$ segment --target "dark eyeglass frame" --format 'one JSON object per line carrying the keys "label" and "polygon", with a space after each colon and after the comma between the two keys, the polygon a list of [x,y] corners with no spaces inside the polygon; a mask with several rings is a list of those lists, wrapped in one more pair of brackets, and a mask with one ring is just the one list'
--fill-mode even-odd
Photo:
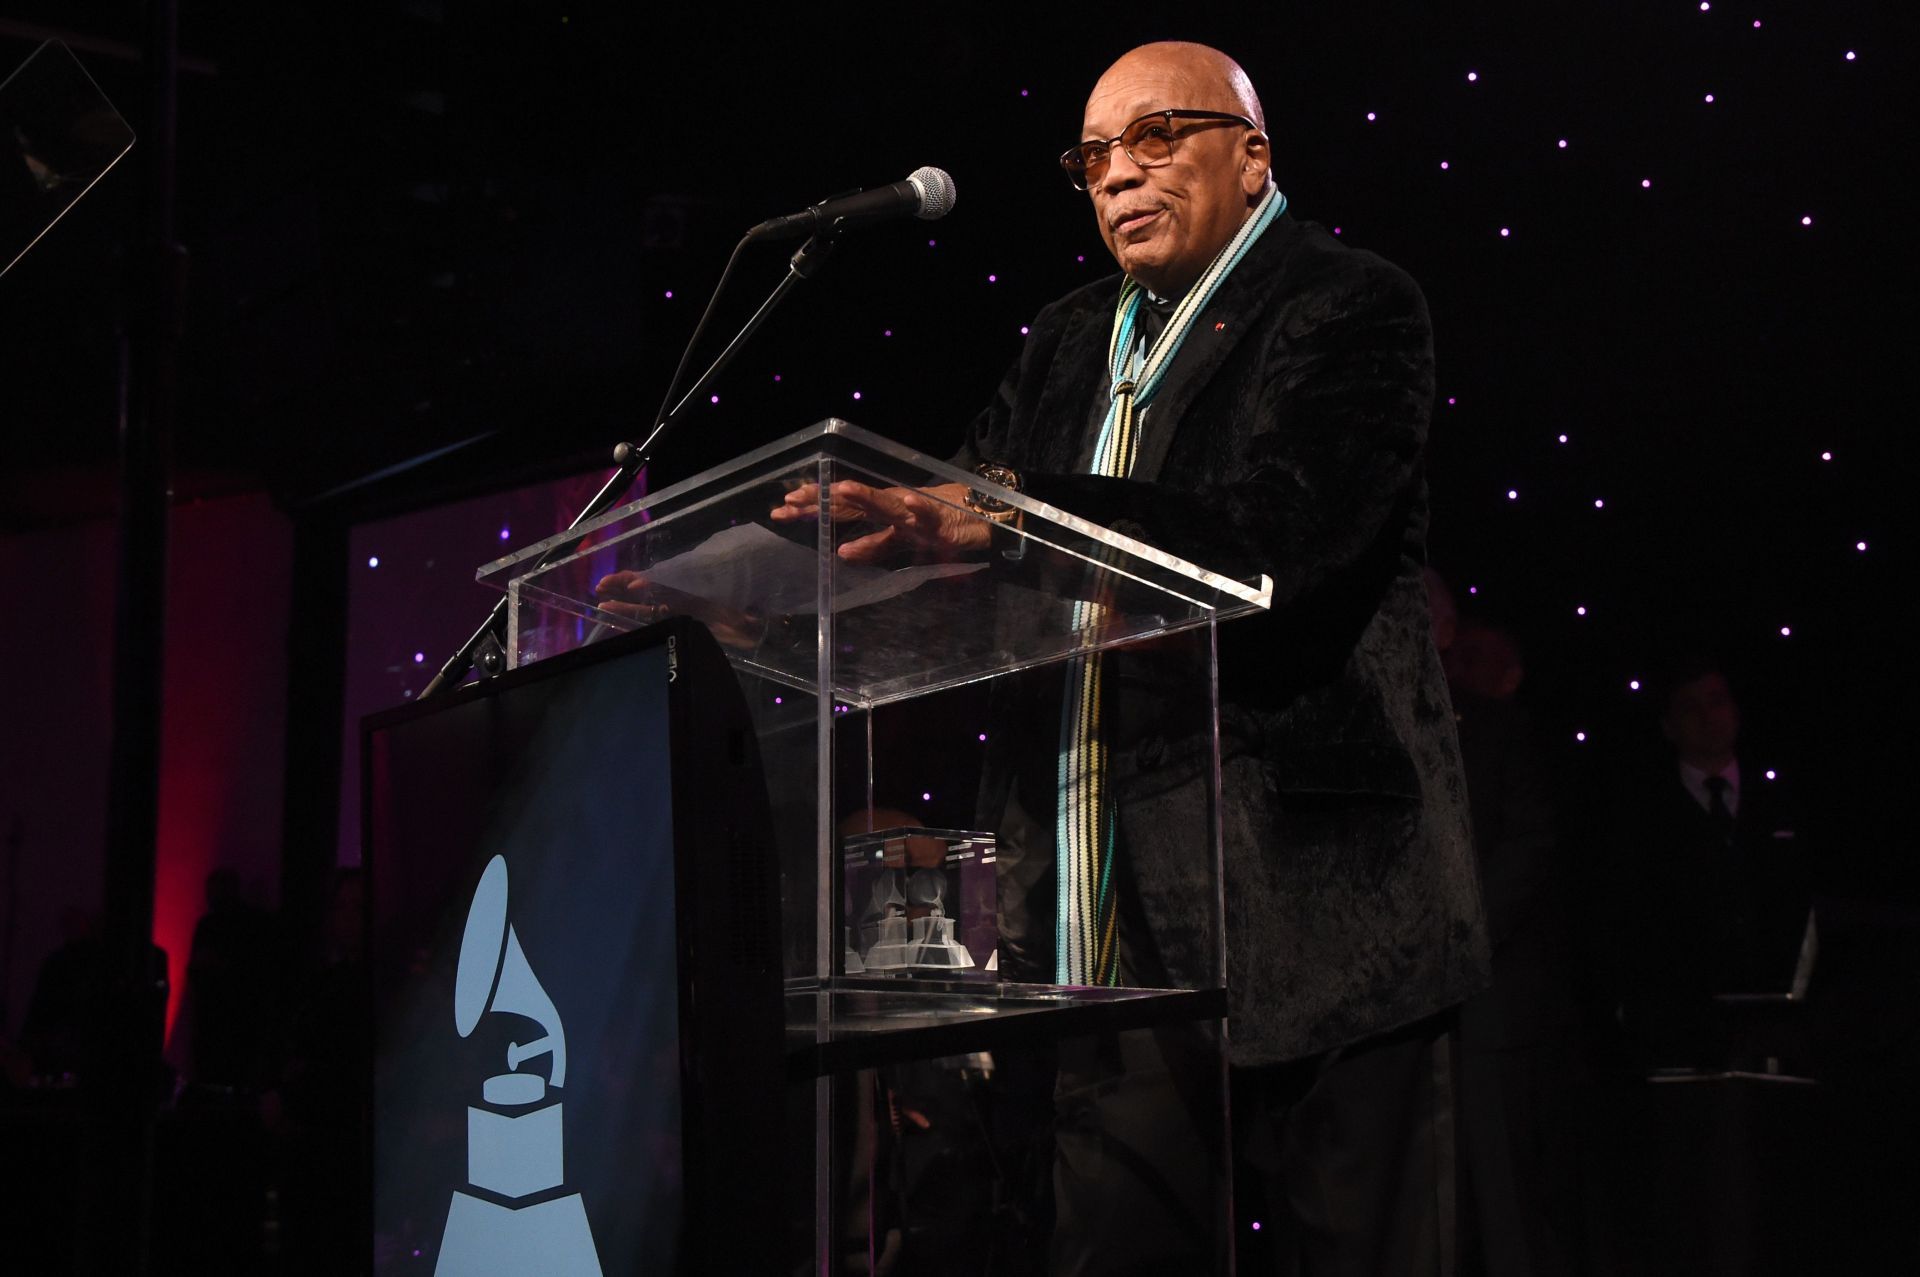
{"label": "dark eyeglass frame", "polygon": [[1166,159],[1143,163],[1124,139],[1145,122],[1156,118],[1164,120],[1170,127],[1173,120],[1180,119],[1238,123],[1258,134],[1261,130],[1253,120],[1235,113],[1192,109],[1163,109],[1147,113],[1130,122],[1120,134],[1104,141],[1094,140],[1085,141],[1067,149],[1059,158],[1060,165],[1075,188],[1084,192],[1104,174],[1104,169],[1090,181],[1088,171],[1093,162],[1087,154],[1088,147],[1101,147],[1100,163],[1105,163],[1116,145],[1121,147],[1135,165],[1144,168],[1157,167],[1171,162],[1171,153]]}

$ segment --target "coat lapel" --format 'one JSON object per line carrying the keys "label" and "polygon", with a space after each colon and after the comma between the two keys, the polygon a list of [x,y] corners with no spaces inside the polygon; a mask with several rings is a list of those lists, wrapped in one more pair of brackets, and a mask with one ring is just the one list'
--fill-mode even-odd
{"label": "coat lapel", "polygon": [[1168,372],[1168,384],[1149,407],[1131,478],[1154,482],[1160,477],[1173,437],[1191,405],[1241,341],[1256,327],[1261,314],[1278,299],[1273,266],[1283,257],[1299,233],[1299,224],[1283,212],[1266,230],[1220,286],[1194,324]]}
{"label": "coat lapel", "polygon": [[1111,332],[1112,308],[1117,297],[1120,276],[1115,276],[1112,293],[1095,293],[1101,299],[1068,317],[1033,419],[1026,423],[1024,433],[1042,441],[1031,463],[1036,470],[1056,473],[1073,472],[1079,459],[1096,397],[1104,401],[1108,391],[1105,355]]}
{"label": "coat lapel", "polygon": [[[1273,268],[1300,236],[1300,225],[1284,212],[1271,224],[1232,273],[1223,282],[1190,331],[1169,372],[1166,387],[1150,407],[1131,478],[1154,482],[1161,474],[1177,424],[1243,338],[1253,330],[1264,310],[1278,299]],[[1077,310],[1068,320],[1033,418],[1014,433],[1044,441],[1027,462],[1034,469],[1068,473],[1077,467],[1097,398],[1104,403],[1108,390],[1106,356],[1120,280],[1116,275],[1110,289],[1095,292],[1096,301]]]}

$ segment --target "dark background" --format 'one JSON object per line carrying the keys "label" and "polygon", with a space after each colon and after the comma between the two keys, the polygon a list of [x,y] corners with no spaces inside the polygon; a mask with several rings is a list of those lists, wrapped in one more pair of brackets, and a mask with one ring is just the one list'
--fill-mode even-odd
{"label": "dark background", "polygon": [[[645,423],[733,239],[756,219],[935,162],[955,174],[959,207],[939,225],[878,228],[850,244],[831,276],[795,297],[664,449],[655,486],[829,413],[942,452],[1020,347],[1019,327],[1042,303],[1106,268],[1084,206],[1052,165],[1100,68],[1138,39],[1179,34],[1236,54],[1262,91],[1291,208],[1408,268],[1428,291],[1437,333],[1442,398],[1433,431],[1434,559],[1470,604],[1518,628],[1548,738],[1606,750],[1635,724],[1628,683],[1671,641],[1714,647],[1733,662],[1754,736],[1798,779],[1848,790],[1854,820],[1886,786],[1903,660],[1892,619],[1908,547],[1894,520],[1911,419],[1902,368],[1914,336],[1912,249],[1899,210],[1911,135],[1909,44],[1892,4],[1557,6],[1278,5],[1169,22],[1162,8],[1039,15],[1033,6],[828,17],[564,3],[186,6],[179,235],[193,256],[177,487],[182,496],[261,489],[297,516],[338,486],[464,440],[468,446],[320,507],[394,509],[587,466]],[[0,284],[9,331],[1,408],[9,453],[0,520],[16,529],[110,509],[116,297],[136,182],[123,168]],[[141,38],[128,5],[11,4],[4,60],[25,56],[33,23],[97,40],[79,53],[129,115],[140,102],[136,66],[114,51]],[[749,253],[715,331],[738,319],[784,268],[778,248]]]}
{"label": "dark background", "polygon": [[[340,633],[306,652],[301,612],[338,602],[345,525],[590,469],[644,426],[732,242],[754,220],[933,162],[955,174],[960,202],[944,222],[879,227],[849,243],[829,277],[797,294],[661,451],[654,487],[831,413],[942,453],[1020,349],[1020,326],[1045,301],[1107,269],[1085,206],[1054,168],[1093,78],[1131,43],[1172,34],[1214,43],[1238,56],[1261,88],[1291,209],[1407,267],[1429,294],[1441,381],[1432,439],[1433,559],[1468,608],[1512,627],[1527,652],[1527,700],[1570,776],[1652,741],[1652,716],[1630,686],[1674,648],[1707,648],[1730,666],[1748,718],[1748,750],[1824,809],[1835,878],[1850,889],[1910,891],[1916,880],[1896,810],[1911,703],[1899,617],[1910,563],[1899,485],[1910,462],[1914,263],[1902,202],[1913,123],[1910,25],[1896,4],[1555,6],[1278,5],[1169,20],[1161,7],[1042,13],[1030,6],[754,18],[719,8],[415,2],[184,7],[178,237],[192,257],[174,486],[180,501],[263,492],[296,529],[296,575],[293,731],[338,702],[301,706],[348,650]],[[118,329],[139,182],[124,163],[0,283],[1,531],[28,534],[111,515]],[[17,63],[47,34],[63,35],[139,130],[138,7],[69,0],[6,6],[0,62]],[[751,250],[713,330],[729,332],[785,268],[779,248]],[[456,623],[401,644],[436,661],[463,635]]]}
{"label": "dark background", "polygon": [[[756,12],[724,5],[283,1],[183,5],[177,237],[192,256],[178,421],[156,931],[180,985],[206,867],[240,864],[308,924],[323,912],[336,853],[344,732],[368,695],[407,696],[491,604],[470,566],[558,526],[616,440],[641,434],[734,240],[755,221],[934,163],[954,174],[960,202],[947,220],[863,232],[823,281],[803,288],[669,439],[650,479],[655,488],[830,414],[943,454],[1020,349],[1020,327],[1045,302],[1109,269],[1084,202],[1056,170],[1094,78],[1128,46],[1168,36],[1211,42],[1240,59],[1261,91],[1290,209],[1409,269],[1433,308],[1441,380],[1431,443],[1432,557],[1468,610],[1512,628],[1526,651],[1526,701],[1571,813],[1605,801],[1612,765],[1658,742],[1643,683],[1675,649],[1708,649],[1727,664],[1747,718],[1747,755],[1801,795],[1823,892],[1874,902],[1920,901],[1920,872],[1903,817],[1913,708],[1907,654],[1916,279],[1909,223],[1915,42],[1909,7],[1888,2],[1537,5],[975,6]],[[140,191],[141,145],[0,283],[0,661],[9,680],[0,725],[12,1025],[61,901],[92,901],[101,878],[119,343]],[[142,133],[141,6],[97,0],[0,0],[0,74],[58,35]],[[748,253],[713,330],[730,332],[785,269],[773,247]],[[390,575],[366,587],[376,549]],[[420,529],[455,510],[461,529]]]}

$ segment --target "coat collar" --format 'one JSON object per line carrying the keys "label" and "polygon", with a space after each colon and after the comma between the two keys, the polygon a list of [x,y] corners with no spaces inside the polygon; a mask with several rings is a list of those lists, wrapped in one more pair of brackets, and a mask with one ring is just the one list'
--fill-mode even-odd
{"label": "coat collar", "polygon": [[[1132,477],[1151,482],[1160,476],[1176,427],[1192,404],[1278,296],[1274,278],[1280,264],[1302,235],[1302,225],[1283,212],[1265,231],[1220,286],[1196,320],[1169,373],[1166,387],[1149,407]],[[1080,453],[1083,433],[1098,398],[1107,394],[1106,353],[1119,286],[1117,275],[1109,287],[1096,288],[1068,319],[1038,407],[1038,425],[1049,433],[1051,445],[1040,465],[1051,470],[1071,470]]]}

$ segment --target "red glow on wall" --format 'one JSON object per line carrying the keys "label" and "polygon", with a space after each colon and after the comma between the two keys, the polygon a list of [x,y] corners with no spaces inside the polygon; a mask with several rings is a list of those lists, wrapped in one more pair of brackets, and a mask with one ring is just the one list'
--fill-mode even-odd
{"label": "red glow on wall", "polygon": [[[207,769],[168,765],[183,753],[204,757],[207,739],[191,741],[192,749],[163,748],[160,813],[156,845],[153,939],[167,954],[170,990],[166,1018],[166,1036],[171,1039],[184,994],[193,932],[205,906],[204,880],[215,864],[215,851],[221,844],[217,813],[223,786],[231,780]],[[176,735],[210,730],[196,717],[194,724],[177,727],[170,721],[165,733],[168,747],[174,747]],[[174,700],[170,677],[169,700]]]}
{"label": "red glow on wall", "polygon": [[193,932],[205,909],[205,878],[216,866],[235,868],[252,903],[271,909],[278,894],[286,674],[287,572],[291,554],[290,528],[263,496],[185,506],[175,512],[170,553],[153,938],[167,953],[171,982],[166,1027],[170,1042],[182,1011]]}

